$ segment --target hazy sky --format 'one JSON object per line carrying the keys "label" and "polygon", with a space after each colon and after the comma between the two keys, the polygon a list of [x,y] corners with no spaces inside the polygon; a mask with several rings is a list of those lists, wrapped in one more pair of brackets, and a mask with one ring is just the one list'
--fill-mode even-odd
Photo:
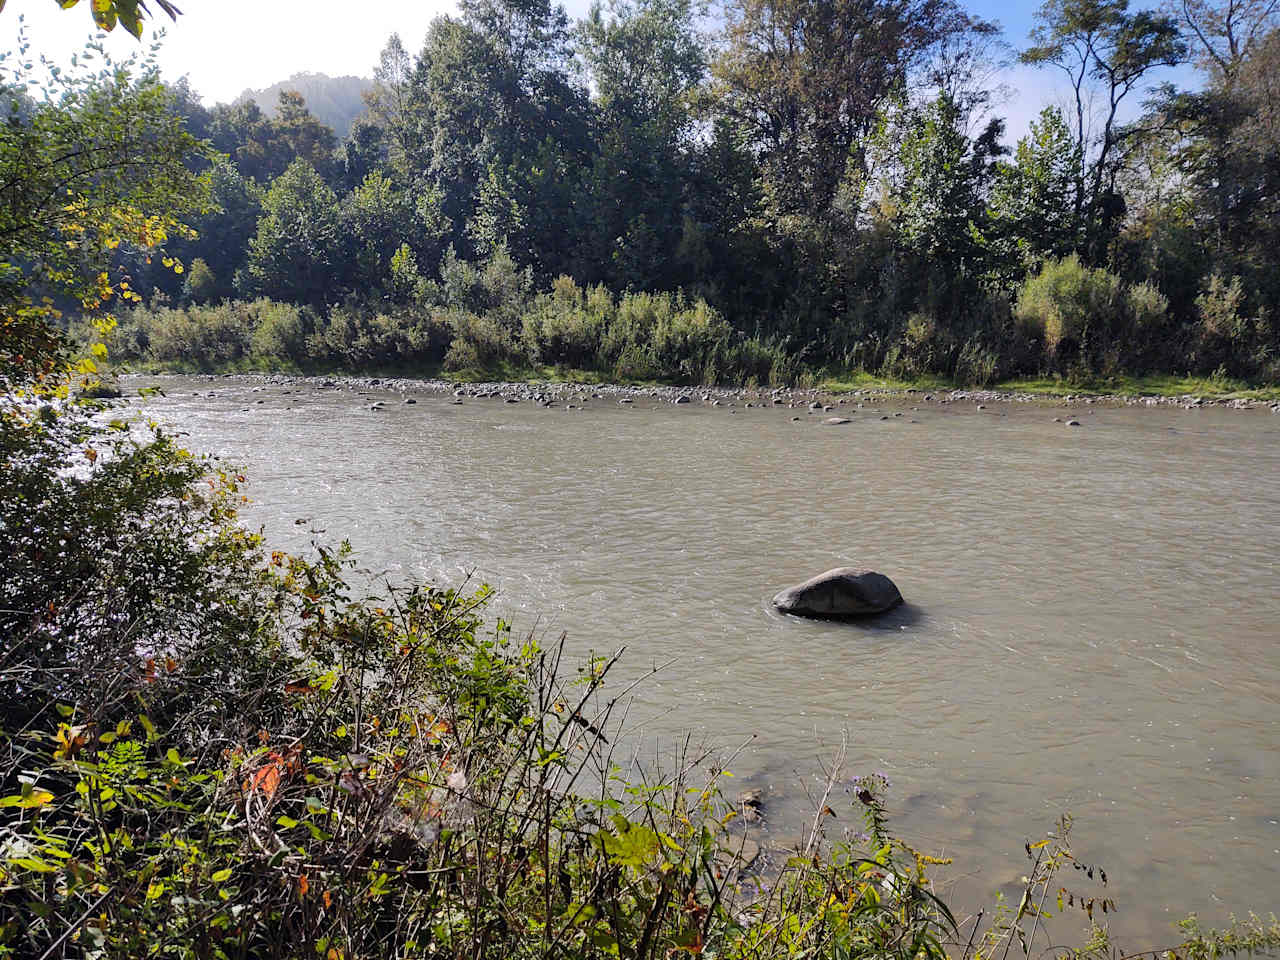
{"label": "hazy sky", "polygon": [[[263,88],[299,72],[370,76],[389,34],[398,31],[410,52],[418,50],[431,20],[437,15],[456,11],[456,4],[447,0],[320,0],[178,0],[183,14],[174,25],[162,14],[151,23],[167,28],[160,56],[162,73],[171,80],[186,74],[207,105],[231,100],[248,88]],[[11,49],[16,41],[18,15],[24,15],[34,51],[64,63],[92,33],[87,0],[70,10],[60,11],[52,0],[9,0],[0,16],[0,48]],[[1061,99],[1064,91],[1055,71],[1014,67],[1001,77],[1013,94],[997,112],[1008,119],[1009,132],[1015,139],[1046,103]],[[973,0],[965,5],[975,14],[1000,22],[1010,45],[1025,46],[1037,3]],[[119,28],[107,40],[109,50],[122,56],[138,48],[138,42]],[[564,6],[572,19],[585,15],[591,0],[567,0]],[[1182,83],[1193,82],[1187,71],[1177,72]]]}

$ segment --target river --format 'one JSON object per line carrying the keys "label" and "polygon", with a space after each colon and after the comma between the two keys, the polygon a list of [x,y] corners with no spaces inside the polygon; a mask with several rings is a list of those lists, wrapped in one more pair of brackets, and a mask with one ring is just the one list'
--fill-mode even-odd
{"label": "river", "polygon": [[[1267,411],[1079,406],[1066,412],[1039,404],[894,401],[837,408],[852,423],[828,427],[806,409],[592,399],[580,410],[418,392],[410,406],[395,392],[232,379],[142,378],[168,394],[134,404],[185,433],[187,446],[241,464],[250,475],[248,521],[285,549],[305,546],[303,519],[354,545],[362,564],[397,581],[422,577],[453,585],[467,572],[497,588],[497,611],[549,640],[566,631],[574,656],[626,647],[621,677],[664,667],[635,690],[628,720],[652,751],[687,733],[728,750],[754,736],[734,760],[735,787],[764,789],[771,842],[786,843],[811,811],[805,795],[847,730],[850,773],[884,770],[893,782],[889,805],[899,832],[930,852],[954,855],[951,895],[975,909],[1028,871],[1023,841],[1041,836],[1065,810],[1073,814],[1075,854],[1106,869],[1118,908],[1111,928],[1137,943],[1176,943],[1170,923],[1191,909],[1217,923],[1230,911],[1280,909],[1280,417]],[[870,567],[893,577],[908,605],[875,624],[838,624],[783,618],[767,602],[778,589],[840,564]],[[858,824],[843,792],[833,828]]]}

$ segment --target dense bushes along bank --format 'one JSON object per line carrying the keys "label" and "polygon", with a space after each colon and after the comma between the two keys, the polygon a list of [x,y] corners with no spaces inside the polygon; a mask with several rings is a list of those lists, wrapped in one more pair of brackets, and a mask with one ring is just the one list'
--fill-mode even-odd
{"label": "dense bushes along bank", "polygon": [[[124,311],[106,341],[111,356],[126,363],[173,369],[292,369],[502,371],[554,368],[592,373],[611,380],[685,383],[784,384],[845,368],[818,343],[768,342],[744,336],[702,300],[669,293],[611,293],[602,286],[584,288],[562,276],[546,292],[534,294],[531,277],[501,252],[478,267],[451,260],[444,284],[420,283],[411,304],[372,303],[353,298],[325,310],[264,299],[169,307],[162,297]],[[1275,352],[1276,331],[1267,318],[1243,315],[1239,283],[1215,280],[1196,301],[1197,323],[1187,330],[1172,324],[1166,299],[1150,284],[1125,285],[1118,277],[1070,258],[1049,263],[1021,286],[1014,303],[991,297],[982,330],[962,339],[924,314],[910,314],[891,338],[860,346],[857,356],[865,367],[897,380],[938,374],[963,385],[988,385],[1000,379],[1049,373],[1077,380],[1170,370],[1169,363],[1186,363],[1177,371],[1213,377],[1240,376],[1263,382],[1280,381],[1280,359]],[[100,331],[84,328],[80,339],[94,343]]]}

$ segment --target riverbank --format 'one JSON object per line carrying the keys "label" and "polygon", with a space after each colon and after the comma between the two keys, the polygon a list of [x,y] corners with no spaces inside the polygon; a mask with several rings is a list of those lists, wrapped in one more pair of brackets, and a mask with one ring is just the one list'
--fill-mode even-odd
{"label": "riverbank", "polygon": [[[824,412],[854,402],[866,404],[898,399],[940,404],[1034,403],[1049,406],[1174,406],[1188,409],[1218,407],[1239,410],[1267,409],[1280,414],[1280,388],[1214,389],[1209,382],[1173,379],[1127,380],[1106,391],[1091,391],[1055,381],[1015,381],[990,388],[958,387],[935,381],[911,382],[885,380],[865,376],[827,380],[810,387],[720,387],[608,383],[570,378],[492,379],[246,372],[193,374],[122,374],[122,379],[154,379],[167,376],[198,377],[210,383],[233,381],[277,386],[293,384],[315,388],[377,389],[403,393],[453,394],[456,400],[487,399],[569,407],[604,398],[626,403],[646,399],[677,404],[696,402],[730,408],[780,407]],[[1147,386],[1162,385],[1170,392],[1148,392]],[[1178,387],[1205,387],[1193,391]]]}

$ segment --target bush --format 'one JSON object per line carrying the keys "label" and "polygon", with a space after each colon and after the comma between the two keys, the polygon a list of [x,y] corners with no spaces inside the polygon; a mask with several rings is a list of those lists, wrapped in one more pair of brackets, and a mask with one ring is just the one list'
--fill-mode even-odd
{"label": "bush", "polygon": [[1126,314],[1120,278],[1104,270],[1086,268],[1076,255],[1060,260],[1049,260],[1037,275],[1027,279],[1019,289],[1016,304],[1016,314],[1021,324],[1031,333],[1043,337],[1048,363],[1061,369],[1077,363],[1086,369],[1096,368],[1104,354],[1124,334]]}
{"label": "bush", "polygon": [[1254,316],[1249,316],[1246,307],[1247,296],[1240,278],[1234,276],[1229,282],[1215,274],[1210,277],[1204,290],[1195,300],[1197,319],[1193,340],[1193,357],[1199,372],[1209,373],[1219,369],[1231,376],[1259,377],[1274,383],[1277,355],[1280,350],[1280,334],[1270,316],[1262,309]]}
{"label": "bush", "polygon": [[250,341],[250,350],[254,359],[270,364],[305,362],[308,357],[307,342],[309,322],[303,310],[295,305],[260,299],[246,306],[250,319],[256,321]]}
{"label": "bush", "polygon": [[449,324],[435,312],[409,308],[399,308],[386,312],[353,301],[333,308],[308,340],[307,351],[312,360],[328,366],[354,370],[434,367],[443,360],[453,335]]}
{"label": "bush", "polygon": [[196,258],[190,265],[184,285],[184,297],[189,301],[197,303],[206,303],[212,300],[216,296],[219,285],[216,276],[203,258]]}
{"label": "bush", "polygon": [[255,323],[245,303],[234,301],[210,306],[195,305],[181,309],[164,307],[141,315],[138,319],[148,330],[147,359],[160,363],[195,367],[199,369],[218,369],[246,358],[251,350],[250,342]]}
{"label": "bush", "polygon": [[452,340],[444,359],[445,368],[452,371],[467,370],[481,371],[492,370],[505,364],[523,365],[527,359],[506,326],[492,316],[482,316],[461,310],[449,311],[447,320],[452,332]]}
{"label": "bush", "polygon": [[500,245],[483,264],[476,265],[460,260],[450,246],[441,265],[440,286],[445,305],[452,309],[494,318],[501,326],[513,333],[519,330],[521,318],[533,298],[533,276],[531,268],[519,269],[505,245]]}
{"label": "bush", "polygon": [[[104,426],[91,406],[46,413],[8,399],[0,402],[0,552],[8,562],[0,596],[0,817],[0,956],[258,958],[418,956],[659,960],[687,953],[741,960],[826,955],[868,960],[988,960],[1045,934],[1034,905],[1059,890],[1082,910],[1108,912],[1109,891],[1082,876],[1068,845],[1069,819],[1033,847],[1016,913],[1004,907],[966,938],[931,884],[932,859],[896,837],[889,828],[883,775],[843,780],[837,755],[810,828],[767,875],[720,790],[722,760],[678,756],[639,785],[625,782],[612,764],[609,742],[625,737],[605,689],[614,660],[589,659],[563,679],[564,651],[515,642],[501,619],[488,628],[480,615],[489,595],[409,585],[353,600],[348,551],[317,546],[311,560],[272,552],[234,521],[240,478],[124,425]],[[1280,948],[1280,928],[1251,918],[1219,934],[1187,921],[1177,956],[1215,957]],[[863,833],[830,840],[823,827],[838,805],[862,821]],[[1090,956],[1109,957],[1104,931],[1096,930]]]}
{"label": "bush", "polygon": [[606,332],[616,313],[614,301],[607,289],[600,284],[583,291],[570,277],[562,276],[555,280],[551,291],[538,297],[522,321],[522,338],[526,351],[536,362],[578,369],[597,369],[601,364],[601,348]]}

